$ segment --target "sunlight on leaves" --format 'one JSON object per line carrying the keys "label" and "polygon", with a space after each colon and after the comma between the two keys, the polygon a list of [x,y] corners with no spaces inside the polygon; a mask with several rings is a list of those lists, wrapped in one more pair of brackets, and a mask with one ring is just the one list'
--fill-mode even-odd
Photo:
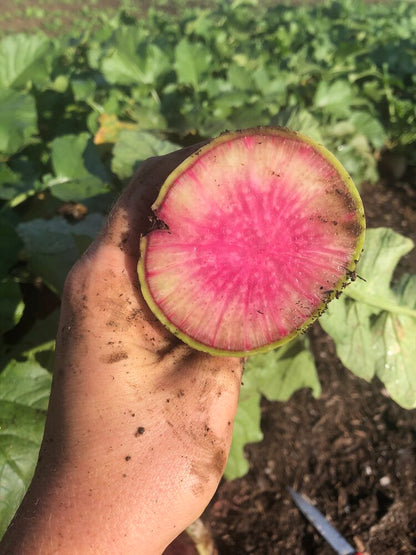
{"label": "sunlight on leaves", "polygon": [[39,35],[32,35],[18,34],[5,37],[0,43],[0,87],[8,87],[16,89],[21,88],[25,88],[28,82],[32,82],[41,87],[48,80],[50,68],[51,42],[47,37]]}
{"label": "sunlight on leaves", "polygon": [[143,41],[135,27],[123,27],[118,30],[115,37],[115,48],[111,50],[109,54],[103,58],[101,66],[104,74],[109,83],[115,83],[123,85],[132,85],[140,83],[154,86],[156,79],[169,68],[169,64],[166,55],[157,45]]}
{"label": "sunlight on leaves", "polygon": [[149,157],[167,154],[178,149],[178,145],[165,140],[159,139],[153,135],[144,131],[122,130],[114,147],[114,155],[112,163],[112,170],[121,178],[131,178],[138,165]]}
{"label": "sunlight on leaves", "polygon": [[178,77],[178,82],[180,83],[192,85],[196,89],[197,89],[202,76],[209,66],[211,59],[211,55],[208,49],[201,43],[191,44],[188,39],[184,38],[178,43],[175,49],[175,67]]}

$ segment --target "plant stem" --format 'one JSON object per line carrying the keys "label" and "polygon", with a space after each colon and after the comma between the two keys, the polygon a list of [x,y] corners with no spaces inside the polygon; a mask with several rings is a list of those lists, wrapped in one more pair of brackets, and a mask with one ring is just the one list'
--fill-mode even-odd
{"label": "plant stem", "polygon": [[354,290],[349,290],[345,291],[346,295],[355,300],[375,307],[383,310],[397,314],[408,316],[416,318],[416,309],[398,304],[395,303],[376,295],[367,294]]}

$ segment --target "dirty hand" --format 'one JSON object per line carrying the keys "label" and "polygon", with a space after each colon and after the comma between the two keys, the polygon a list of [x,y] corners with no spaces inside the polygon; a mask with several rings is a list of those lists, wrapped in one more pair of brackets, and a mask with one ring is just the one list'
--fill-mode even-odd
{"label": "dirty hand", "polygon": [[38,465],[31,487],[5,539],[3,552],[22,555],[91,553],[158,554],[188,525],[199,516],[213,495],[223,472],[231,440],[233,419],[236,410],[242,367],[240,359],[216,357],[194,351],[166,331],[149,311],[140,292],[136,271],[139,249],[139,237],[148,227],[151,204],[166,176],[191,152],[192,148],[150,160],[144,164],[114,208],[104,230],[68,276],[63,297],[52,392],[45,434]]}

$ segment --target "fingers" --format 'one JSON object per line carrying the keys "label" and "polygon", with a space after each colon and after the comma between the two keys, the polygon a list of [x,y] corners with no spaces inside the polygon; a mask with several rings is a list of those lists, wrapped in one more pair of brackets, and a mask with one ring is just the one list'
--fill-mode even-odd
{"label": "fingers", "polygon": [[142,165],[132,179],[129,185],[118,200],[111,213],[99,241],[116,246],[128,255],[138,258],[139,254],[139,240],[141,235],[150,229],[151,206],[156,199],[160,189],[169,174],[190,155],[201,147],[205,143],[199,143],[163,156],[149,159]]}

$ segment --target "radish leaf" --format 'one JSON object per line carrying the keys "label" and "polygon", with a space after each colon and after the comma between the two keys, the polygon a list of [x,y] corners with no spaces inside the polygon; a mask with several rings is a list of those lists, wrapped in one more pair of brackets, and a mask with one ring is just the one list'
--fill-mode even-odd
{"label": "radish leaf", "polygon": [[294,392],[301,388],[310,388],[314,397],[318,397],[322,391],[316,371],[315,363],[306,338],[298,337],[288,344],[267,353],[250,357],[246,364],[238,409],[234,425],[233,439],[225,474],[226,479],[232,479],[242,476],[248,471],[249,465],[244,455],[244,446],[249,443],[261,441],[263,437],[260,426],[260,401],[262,395],[270,401],[287,401]]}
{"label": "radish leaf", "polygon": [[254,392],[250,395],[243,387],[234,423],[233,436],[232,442],[226,468],[224,474],[225,478],[231,480],[245,475],[249,469],[249,464],[244,455],[244,448],[246,444],[262,441],[263,437],[260,426],[261,413],[260,410],[260,400],[261,396],[258,392]]}
{"label": "radish leaf", "polygon": [[52,163],[56,177],[47,181],[53,195],[57,198],[64,201],[77,201],[108,192],[108,176],[99,156],[97,149],[86,132],[78,135],[66,135],[55,139],[51,144],[52,158]]}
{"label": "radish leaf", "polygon": [[3,333],[16,325],[20,319],[23,313],[24,305],[19,285],[11,279],[0,281],[0,333]]}
{"label": "radish leaf", "polygon": [[335,341],[337,353],[344,365],[357,375],[367,380],[377,375],[384,383],[388,392],[397,403],[406,408],[416,408],[416,368],[414,364],[415,356],[416,318],[416,295],[415,276],[404,276],[397,286],[392,288],[391,283],[394,271],[401,257],[407,254],[413,247],[412,241],[389,229],[381,228],[367,231],[366,241],[362,257],[357,267],[357,273],[366,280],[358,279],[349,285],[339,301],[330,304],[327,311],[320,319],[322,327]]}
{"label": "radish leaf", "polygon": [[207,71],[211,62],[211,56],[210,52],[203,44],[199,43],[193,44],[185,38],[178,43],[175,49],[175,67],[178,77],[178,82],[180,83],[192,85],[196,90],[205,71]]}
{"label": "radish leaf", "polygon": [[15,153],[31,142],[33,136],[37,131],[37,118],[35,102],[33,98],[26,93],[4,89],[0,91],[0,160],[2,156],[7,157]]}
{"label": "radish leaf", "polygon": [[33,82],[38,86],[43,84],[49,80],[51,44],[50,40],[44,36],[38,35],[33,35],[17,34],[17,35],[5,37],[0,43],[0,87],[21,88],[25,88],[28,82]]}
{"label": "radish leaf", "polygon": [[6,529],[27,489],[33,474],[42,437],[51,382],[51,375],[35,362],[23,362],[11,361],[0,375],[0,538]]}
{"label": "radish leaf", "polygon": [[155,44],[147,40],[143,40],[136,27],[123,27],[117,31],[114,40],[114,49],[110,50],[108,55],[103,56],[101,68],[108,82],[123,85],[145,84],[153,87],[156,83],[157,78],[163,73],[169,69],[169,61],[165,53]]}
{"label": "radish leaf", "polygon": [[404,408],[411,409],[416,407],[416,370],[415,366],[416,352],[416,275],[405,275],[398,285],[396,289],[400,305],[409,307],[415,311],[414,317],[403,314],[384,311],[378,318],[374,325],[376,361],[376,373],[385,386],[391,397]]}
{"label": "radish leaf", "polygon": [[71,226],[63,217],[57,216],[49,220],[39,219],[34,219],[28,222],[22,222],[17,227],[17,231],[25,246],[28,265],[33,274],[42,278],[51,289],[56,292],[62,291],[66,276],[72,266],[91,241],[98,233],[101,227],[103,219],[100,215],[90,214],[81,221]]}
{"label": "radish leaf", "polygon": [[120,133],[114,148],[114,155],[112,163],[112,169],[119,178],[130,178],[138,165],[149,157],[167,154],[177,149],[178,145],[172,143],[166,140],[159,139],[150,133],[144,131],[128,130],[124,129]]}

